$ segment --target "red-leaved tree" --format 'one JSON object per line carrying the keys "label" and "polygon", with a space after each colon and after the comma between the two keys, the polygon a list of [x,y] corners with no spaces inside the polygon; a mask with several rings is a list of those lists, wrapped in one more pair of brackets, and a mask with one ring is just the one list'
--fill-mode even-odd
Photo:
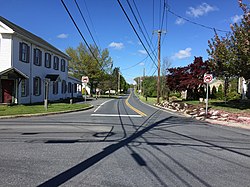
{"label": "red-leaved tree", "polygon": [[190,65],[184,67],[170,68],[168,70],[168,74],[166,78],[167,79],[167,83],[171,91],[183,91],[188,90],[188,99],[196,99],[204,96],[204,85],[203,80],[204,74],[209,72],[210,70],[209,64],[208,61],[203,62],[202,57],[195,57],[193,63],[189,64]]}

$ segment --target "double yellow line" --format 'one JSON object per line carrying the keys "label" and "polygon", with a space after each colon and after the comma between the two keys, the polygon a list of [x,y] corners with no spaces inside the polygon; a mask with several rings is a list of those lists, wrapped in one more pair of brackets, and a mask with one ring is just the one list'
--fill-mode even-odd
{"label": "double yellow line", "polygon": [[128,101],[131,95],[131,93],[128,98],[127,98],[125,102],[128,107],[137,113],[142,116],[148,116],[146,114],[132,106]]}

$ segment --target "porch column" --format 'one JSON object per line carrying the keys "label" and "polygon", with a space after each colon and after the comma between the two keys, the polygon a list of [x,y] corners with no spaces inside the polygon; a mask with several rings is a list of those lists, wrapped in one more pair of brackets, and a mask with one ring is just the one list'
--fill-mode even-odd
{"label": "porch column", "polygon": [[2,100],[2,87],[1,78],[1,74],[0,76],[0,103],[4,102]]}

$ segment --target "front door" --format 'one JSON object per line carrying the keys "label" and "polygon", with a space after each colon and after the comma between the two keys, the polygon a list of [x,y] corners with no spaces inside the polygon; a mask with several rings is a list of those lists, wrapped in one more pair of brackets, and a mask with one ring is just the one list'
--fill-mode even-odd
{"label": "front door", "polygon": [[14,81],[12,80],[1,80],[2,85],[2,89],[3,93],[2,92],[3,99],[3,103],[12,103],[12,99],[14,87]]}

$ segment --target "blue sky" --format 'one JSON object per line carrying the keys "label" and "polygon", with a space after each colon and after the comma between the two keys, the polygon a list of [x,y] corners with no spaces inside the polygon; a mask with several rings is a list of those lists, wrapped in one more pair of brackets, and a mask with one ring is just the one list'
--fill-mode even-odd
{"label": "blue sky", "polygon": [[[208,58],[206,50],[208,47],[208,42],[214,35],[214,31],[198,25],[198,24],[226,31],[230,31],[230,24],[238,21],[242,14],[241,10],[238,6],[238,0],[166,0],[170,11],[166,13],[162,28],[167,34],[162,34],[161,57],[162,62],[167,58],[172,67],[183,66],[190,64],[193,60],[195,56],[202,56],[205,61]],[[79,5],[98,46],[102,49],[108,48],[114,63],[114,67],[120,67],[122,75],[125,77],[128,83],[133,83],[134,77],[142,76],[144,67],[147,76],[152,76],[157,68],[147,54],[124,14],[121,8],[116,0],[76,0]],[[39,36],[64,52],[67,47],[77,47],[79,43],[83,41],[63,6],[60,0],[0,0],[1,10],[1,16]],[[157,49],[157,33],[153,33],[161,28],[161,22],[163,14],[163,6],[164,0],[129,0],[144,33],[153,51]],[[71,13],[89,45],[94,43],[90,36],[73,0],[64,0],[64,1]],[[126,0],[120,0],[122,4],[144,44],[149,52],[151,52],[136,21],[133,16],[130,10]],[[136,5],[147,31],[145,31],[134,6],[134,1]],[[225,36],[225,32],[216,32],[221,36]],[[244,3],[249,4],[250,0],[243,0]],[[184,19],[197,23],[193,24]],[[180,16],[178,18],[174,13]],[[156,65],[158,60],[155,60]]]}

